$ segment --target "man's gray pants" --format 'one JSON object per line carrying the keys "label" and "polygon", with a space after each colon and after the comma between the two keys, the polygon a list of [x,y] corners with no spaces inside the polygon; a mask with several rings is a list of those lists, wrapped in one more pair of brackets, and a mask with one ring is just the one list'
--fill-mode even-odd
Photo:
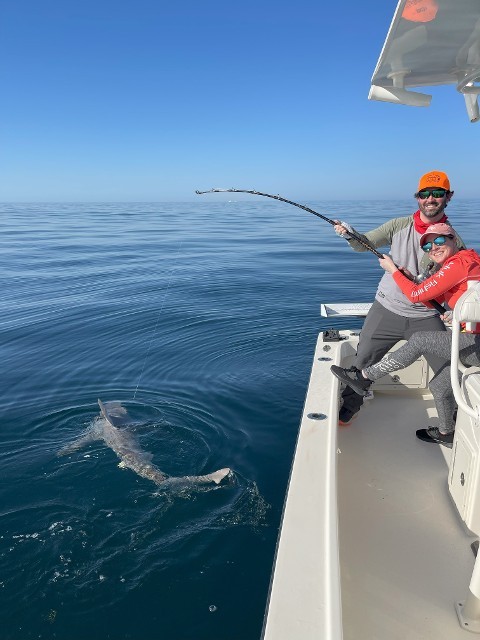
{"label": "man's gray pants", "polygon": [[[377,363],[399,340],[407,340],[415,333],[419,331],[446,331],[445,325],[439,316],[431,316],[423,318],[407,318],[396,314],[388,310],[375,300],[366,318],[360,334],[356,358],[354,364],[358,369],[363,369],[368,366]],[[342,393],[343,409],[353,414],[357,413],[363,402],[363,397],[356,393],[348,385]],[[441,369],[449,365],[450,359],[442,358],[428,353],[425,358],[435,374]]]}

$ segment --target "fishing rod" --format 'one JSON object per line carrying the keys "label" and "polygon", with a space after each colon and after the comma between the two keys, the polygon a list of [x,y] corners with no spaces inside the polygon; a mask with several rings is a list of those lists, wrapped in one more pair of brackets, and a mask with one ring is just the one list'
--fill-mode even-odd
{"label": "fishing rod", "polygon": [[[325,216],[306,206],[284,198],[278,195],[269,194],[253,190],[248,190],[231,188],[227,189],[214,188],[209,190],[203,191],[196,190],[195,193],[201,195],[208,193],[224,193],[228,192],[239,193],[246,193],[270,198],[278,200],[302,209],[309,212],[334,226],[338,224],[338,222]],[[383,255],[370,245],[371,244],[352,230],[348,230],[349,235],[362,245],[366,249],[381,259],[384,257]],[[445,309],[441,304],[434,300],[428,302],[438,311],[442,314],[445,313]],[[403,274],[412,281],[416,282],[415,277],[410,277],[402,271]]]}
{"label": "fishing rod", "polygon": [[[297,207],[309,212],[334,226],[338,224],[338,222],[323,215],[304,205],[292,201],[279,196],[260,192],[252,190],[248,190],[229,188],[231,189],[212,189],[205,191],[196,190],[195,193],[199,195],[210,193],[224,192],[247,193],[267,197],[278,200]],[[354,231],[347,232],[365,248],[376,255],[379,258],[383,258],[383,255],[377,251],[366,241]]]}

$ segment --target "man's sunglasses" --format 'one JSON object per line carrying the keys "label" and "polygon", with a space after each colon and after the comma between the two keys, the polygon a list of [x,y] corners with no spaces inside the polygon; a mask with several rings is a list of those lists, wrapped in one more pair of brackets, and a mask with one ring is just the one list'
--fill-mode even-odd
{"label": "man's sunglasses", "polygon": [[443,198],[448,192],[447,190],[443,189],[426,189],[419,191],[416,195],[416,197],[422,200],[426,199],[431,196],[435,198]]}
{"label": "man's sunglasses", "polygon": [[434,243],[435,246],[441,246],[445,245],[447,238],[452,239],[453,239],[453,236],[449,235],[441,235],[436,237],[433,241],[433,243],[432,242],[428,242],[422,245],[421,248],[424,252],[430,252]]}

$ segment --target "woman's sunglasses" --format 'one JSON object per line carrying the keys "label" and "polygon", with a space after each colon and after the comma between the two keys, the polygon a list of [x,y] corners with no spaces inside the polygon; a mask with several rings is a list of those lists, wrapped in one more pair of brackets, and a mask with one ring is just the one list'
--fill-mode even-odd
{"label": "woman's sunglasses", "polygon": [[424,252],[430,252],[434,243],[435,246],[441,246],[445,245],[447,238],[452,239],[453,239],[453,236],[449,235],[441,235],[436,237],[433,241],[433,243],[432,242],[428,242],[422,245],[421,248]]}
{"label": "woman's sunglasses", "polygon": [[448,192],[447,190],[443,189],[426,189],[419,191],[416,195],[416,197],[422,200],[432,196],[435,198],[443,198]]}

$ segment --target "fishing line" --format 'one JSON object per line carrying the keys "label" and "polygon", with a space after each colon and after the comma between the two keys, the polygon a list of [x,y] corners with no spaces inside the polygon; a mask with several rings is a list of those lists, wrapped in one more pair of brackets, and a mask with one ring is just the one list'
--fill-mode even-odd
{"label": "fishing line", "polygon": [[152,334],[150,338],[146,354],[144,360],[143,364],[137,384],[133,395],[133,399],[135,399],[144,371],[157,329],[160,317],[163,311],[165,304],[166,299],[169,292],[173,274],[176,268],[176,264],[178,259],[183,242],[182,240],[179,245],[168,278],[167,285],[162,301],[160,308],[157,314],[156,320]]}
{"label": "fishing line", "polygon": [[[325,216],[306,206],[284,198],[277,195],[269,194],[253,190],[249,190],[230,188],[228,189],[214,188],[209,190],[203,191],[196,190],[195,193],[199,195],[210,193],[232,192],[237,193],[247,193],[275,199],[297,207],[309,212],[334,226],[338,224],[336,221]],[[379,258],[383,258],[383,254],[379,252],[367,241],[360,236],[353,230],[348,231],[349,235],[362,245],[366,249],[375,255]],[[441,304],[434,300],[430,300],[429,303],[438,311],[442,314],[445,313],[445,309]],[[410,280],[417,282],[416,278],[408,275],[401,270],[403,274]]]}
{"label": "fishing line", "polygon": [[[279,196],[260,192],[252,190],[248,190],[229,188],[231,189],[212,189],[205,191],[198,191],[194,192],[199,195],[207,193],[227,192],[246,193],[272,198],[292,205],[311,213],[334,226],[337,222],[325,216],[306,206],[284,198]],[[348,233],[353,237],[365,248],[380,258],[384,256],[380,253],[366,241],[354,231]]]}

